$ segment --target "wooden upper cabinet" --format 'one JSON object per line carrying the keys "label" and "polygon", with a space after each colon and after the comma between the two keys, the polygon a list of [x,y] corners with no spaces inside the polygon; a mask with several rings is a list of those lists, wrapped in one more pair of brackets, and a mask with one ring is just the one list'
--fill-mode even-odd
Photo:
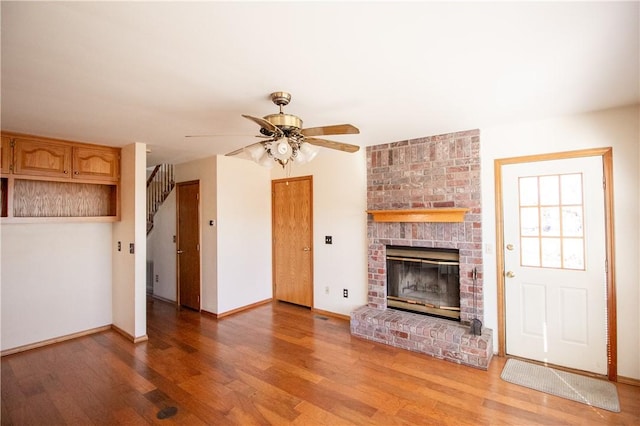
{"label": "wooden upper cabinet", "polygon": [[71,176],[71,156],[72,152],[71,145],[61,144],[52,142],[37,140],[16,138],[14,148],[14,174],[57,177],[68,178]]}
{"label": "wooden upper cabinet", "polygon": [[[108,183],[113,182],[118,183],[120,174],[120,149],[111,147],[88,145],[76,143],[42,139],[14,138],[14,145],[13,149],[14,163],[12,172],[17,175],[49,177]],[[5,157],[3,153],[2,160],[2,173],[8,173],[5,169]],[[5,138],[10,142],[10,137],[2,136],[3,151],[4,153]]]}
{"label": "wooden upper cabinet", "polygon": [[116,148],[100,147],[79,147],[73,147],[73,178],[118,182],[120,169],[119,164],[120,150]]}
{"label": "wooden upper cabinet", "polygon": [[0,162],[1,162],[1,173],[11,173],[12,157],[11,139],[6,136],[2,136],[1,139]]}
{"label": "wooden upper cabinet", "polygon": [[112,222],[120,220],[120,148],[29,135],[3,131],[0,135],[2,143],[0,153],[2,169],[2,178],[0,182],[0,215],[2,223],[27,223],[43,221],[89,221]]}

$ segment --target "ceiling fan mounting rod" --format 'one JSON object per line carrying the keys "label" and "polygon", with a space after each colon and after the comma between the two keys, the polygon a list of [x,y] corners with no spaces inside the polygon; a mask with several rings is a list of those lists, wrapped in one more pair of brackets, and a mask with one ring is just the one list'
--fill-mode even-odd
{"label": "ceiling fan mounting rod", "polygon": [[278,106],[280,110],[280,114],[284,113],[283,112],[283,106],[284,106],[288,105],[291,99],[291,94],[287,92],[281,92],[273,92],[270,96],[273,103]]}

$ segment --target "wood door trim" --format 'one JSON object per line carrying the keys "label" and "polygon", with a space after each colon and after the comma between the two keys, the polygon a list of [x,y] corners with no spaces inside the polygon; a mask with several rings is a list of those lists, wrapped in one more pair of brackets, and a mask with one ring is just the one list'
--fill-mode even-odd
{"label": "wood door trim", "polygon": [[584,157],[598,156],[602,157],[604,185],[605,230],[607,267],[606,271],[607,289],[607,298],[606,302],[607,310],[607,376],[610,381],[617,381],[617,315],[616,304],[615,271],[614,209],[613,198],[613,171],[612,148],[608,147],[544,154],[515,157],[494,160],[495,210],[496,242],[496,265],[498,332],[498,356],[506,356],[506,333],[504,259],[503,246],[504,248],[502,167],[506,165],[551,160],[559,160]]}
{"label": "wood door trim", "polygon": [[[200,181],[198,180],[190,180],[192,181],[176,182],[175,186],[176,192],[176,238],[174,242],[176,253],[175,252],[176,260],[176,304],[178,308],[182,307],[180,297],[180,270],[179,257],[177,252],[178,250],[178,244],[180,240],[179,235],[179,228],[180,213],[179,187],[194,184],[198,184],[198,189]],[[201,276],[200,278],[199,289],[200,297],[202,290]],[[201,297],[199,305],[201,310],[202,304]],[[198,213],[200,213],[199,209],[200,207],[198,203]],[[197,253],[200,257],[201,250]],[[200,225],[198,222],[198,234]],[[201,261],[200,266],[201,268]]]}
{"label": "wood door trim", "polygon": [[276,179],[272,180],[271,185],[272,205],[272,294],[275,301],[276,289],[276,264],[275,255],[276,251],[275,244],[275,240],[273,233],[276,226],[275,219],[275,215],[273,211],[273,199],[275,192],[275,185],[279,183],[305,180],[309,181],[310,189],[309,187],[310,207],[309,218],[310,222],[309,227],[311,235],[311,253],[310,266],[311,270],[310,276],[311,298],[310,308],[314,309],[314,262],[313,262],[315,250],[314,251],[313,236],[313,175],[309,175],[305,176],[295,177],[290,178]]}

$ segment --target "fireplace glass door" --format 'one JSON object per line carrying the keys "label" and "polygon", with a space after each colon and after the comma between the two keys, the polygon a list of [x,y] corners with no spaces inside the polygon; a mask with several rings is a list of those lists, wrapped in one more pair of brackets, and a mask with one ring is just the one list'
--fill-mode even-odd
{"label": "fireplace glass door", "polygon": [[424,249],[387,247],[387,305],[390,307],[459,320],[460,313],[459,256],[457,250],[441,249]]}

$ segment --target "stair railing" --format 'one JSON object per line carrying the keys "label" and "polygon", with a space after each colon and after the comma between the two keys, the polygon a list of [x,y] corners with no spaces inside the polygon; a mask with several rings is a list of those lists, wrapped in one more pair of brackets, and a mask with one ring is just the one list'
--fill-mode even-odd
{"label": "stair railing", "polygon": [[160,164],[155,167],[147,180],[147,235],[153,228],[155,215],[162,204],[171,192],[175,185],[174,176],[174,168],[172,164]]}

